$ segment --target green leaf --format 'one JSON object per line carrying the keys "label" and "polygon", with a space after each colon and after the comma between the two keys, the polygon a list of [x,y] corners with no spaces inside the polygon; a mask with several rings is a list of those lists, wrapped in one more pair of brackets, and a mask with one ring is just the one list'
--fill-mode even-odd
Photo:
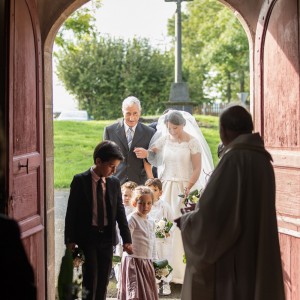
{"label": "green leaf", "polygon": [[70,300],[72,296],[73,275],[73,262],[72,251],[68,249],[65,250],[65,255],[63,256],[60,268],[60,270],[58,278],[58,290],[59,300]]}

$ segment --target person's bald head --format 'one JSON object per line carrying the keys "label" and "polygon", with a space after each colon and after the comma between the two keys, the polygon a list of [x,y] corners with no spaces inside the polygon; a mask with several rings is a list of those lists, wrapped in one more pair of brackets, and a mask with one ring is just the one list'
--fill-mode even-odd
{"label": "person's bald head", "polygon": [[238,136],[242,134],[247,134],[252,133],[253,129],[253,123],[251,115],[244,107],[237,105],[226,108],[221,114],[220,117],[220,136],[222,141],[225,146],[235,139]]}

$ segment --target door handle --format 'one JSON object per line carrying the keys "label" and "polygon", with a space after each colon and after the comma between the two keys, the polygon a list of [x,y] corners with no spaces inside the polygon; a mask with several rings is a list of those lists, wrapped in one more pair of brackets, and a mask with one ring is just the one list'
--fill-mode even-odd
{"label": "door handle", "polygon": [[25,165],[21,164],[21,163],[20,161],[18,165],[19,169],[24,168],[26,168],[27,175],[29,172],[29,160],[27,157],[27,161]]}

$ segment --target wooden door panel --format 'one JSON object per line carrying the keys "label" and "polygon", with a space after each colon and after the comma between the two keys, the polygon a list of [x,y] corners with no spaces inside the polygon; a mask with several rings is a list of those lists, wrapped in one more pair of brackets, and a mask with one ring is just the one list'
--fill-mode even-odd
{"label": "wooden door panel", "polygon": [[[39,150],[37,135],[37,102],[39,99],[37,96],[38,89],[37,88],[36,45],[33,26],[29,8],[25,1],[16,1],[17,5],[15,7],[15,18],[16,22],[14,42],[16,49],[21,49],[15,59],[14,69],[14,75],[16,82],[20,83],[15,88],[14,94],[15,94],[13,105],[14,123],[14,143],[13,148],[14,152],[14,156],[20,155],[34,151]],[[27,24],[24,26],[21,24]]]}
{"label": "wooden door panel", "polygon": [[[283,209],[282,213],[287,213],[291,217],[300,218],[299,199],[299,189],[300,181],[299,176],[300,168],[299,155],[300,147],[300,97],[299,88],[300,84],[299,73],[299,21],[298,0],[294,0],[288,1],[289,5],[283,0],[266,2],[262,9],[258,27],[256,40],[257,48],[255,52],[255,65],[257,72],[255,81],[256,87],[256,98],[254,103],[255,129],[261,132],[266,146],[273,156],[276,176],[277,188],[277,201],[278,209]],[[291,200],[294,204],[291,208],[290,204]]]}
{"label": "wooden door panel", "polygon": [[255,129],[261,132],[266,146],[273,156],[276,181],[276,206],[285,286],[286,300],[300,299],[299,273],[300,265],[299,253],[300,245],[300,121],[300,114],[299,37],[299,0],[274,0],[272,1],[265,1],[261,9],[256,34],[254,58],[255,76],[255,92],[254,113]]}
{"label": "wooden door panel", "polygon": [[8,215],[19,221],[24,246],[34,269],[38,293],[38,299],[45,299],[45,274],[44,215],[43,160],[43,133],[42,76],[41,41],[37,9],[34,0],[17,0],[11,1],[10,14],[9,79],[9,175],[9,192]]}
{"label": "wooden door panel", "polygon": [[286,300],[290,299],[291,300],[291,266],[291,255],[290,257],[291,249],[291,240],[289,236],[284,234],[280,234],[279,236],[279,240],[281,247],[281,253],[282,263],[284,282],[285,290]]}
{"label": "wooden door panel", "polygon": [[291,258],[291,265],[293,266],[291,269],[291,297],[290,299],[294,300],[300,299],[300,293],[299,289],[300,289],[299,285],[300,279],[300,271],[299,273],[300,267],[300,255],[299,257],[300,249],[300,239],[299,237],[297,238],[291,238],[291,250],[290,254]]}
{"label": "wooden door panel", "polygon": [[264,114],[263,123],[264,140],[267,147],[293,150],[299,148],[300,142],[299,126],[300,114],[299,89],[299,68],[298,19],[297,0],[290,1],[288,6],[284,0],[275,2],[268,24],[268,30],[265,36],[264,57],[264,69],[263,110]]}
{"label": "wooden door panel", "polygon": [[40,173],[41,155],[38,153],[29,153],[22,156],[15,156],[13,160],[13,172],[14,176],[13,183],[13,193],[12,191],[13,198],[11,210],[11,214],[22,224],[29,219],[33,222],[34,218],[39,218],[41,223],[43,222],[41,218],[42,214],[43,205],[41,203],[39,194],[43,191],[40,190],[39,182],[42,175]]}
{"label": "wooden door panel", "polygon": [[[299,122],[300,118],[299,73],[299,16],[297,0],[290,1],[288,6],[284,0],[274,2],[274,6],[269,10],[270,16],[266,25],[267,29],[264,40],[263,57],[263,76],[262,111],[261,126],[265,144],[274,156],[274,164],[276,177],[277,191],[277,209],[281,215],[286,215],[292,220],[300,217],[300,196],[299,192],[300,186],[300,172],[299,163],[293,164],[299,158],[300,142],[300,129]],[[280,159],[284,154],[285,160]],[[284,225],[289,227],[289,224]]]}
{"label": "wooden door panel", "polygon": [[277,204],[276,202],[277,210],[282,214],[293,216],[300,216],[300,169],[289,169],[276,167],[275,171],[276,175],[276,182]]}
{"label": "wooden door panel", "polygon": [[31,173],[29,174],[23,174],[14,178],[14,182],[13,183],[14,189],[13,193],[14,197],[14,210],[13,208],[14,217],[20,221],[30,218],[30,217],[39,214],[38,193],[36,186],[37,178],[36,173]]}

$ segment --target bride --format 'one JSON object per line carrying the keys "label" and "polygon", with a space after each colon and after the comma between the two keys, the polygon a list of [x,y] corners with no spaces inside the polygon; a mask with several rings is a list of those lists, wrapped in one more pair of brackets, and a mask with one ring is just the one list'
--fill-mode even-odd
{"label": "bride", "polygon": [[[180,209],[184,207],[183,198],[178,197],[179,193],[187,195],[192,191],[196,189],[201,189],[205,187],[208,176],[213,171],[213,165],[212,156],[208,145],[194,117],[187,112],[174,110],[169,110],[168,113],[159,118],[157,126],[157,131],[150,142],[149,151],[139,148],[135,150],[137,157],[146,156],[150,164],[157,167],[158,171],[158,178],[160,178],[163,184],[162,189],[163,193],[162,198],[170,204],[175,218],[181,217],[181,213]],[[182,284],[184,276],[185,266],[183,262],[184,253],[180,231],[177,227],[173,234],[173,258],[170,262],[173,268],[172,277],[172,282]]]}

